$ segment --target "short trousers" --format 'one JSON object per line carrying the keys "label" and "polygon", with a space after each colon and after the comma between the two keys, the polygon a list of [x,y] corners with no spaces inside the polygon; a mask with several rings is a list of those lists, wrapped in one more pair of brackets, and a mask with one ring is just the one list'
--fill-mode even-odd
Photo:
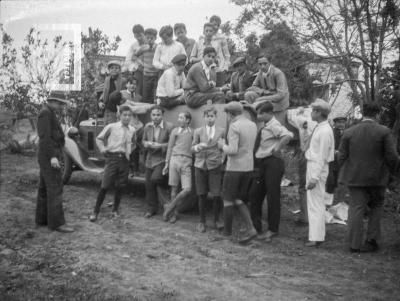
{"label": "short trousers", "polygon": [[169,180],[168,184],[171,186],[177,186],[181,183],[182,189],[187,189],[191,190],[192,182],[192,175],[191,171],[192,165],[192,158],[185,156],[172,156],[170,160],[169,167]]}
{"label": "short trousers", "polygon": [[209,192],[212,197],[220,196],[221,190],[222,179],[221,166],[211,170],[207,170],[198,168],[195,168],[195,179],[196,191],[197,195],[205,195]]}
{"label": "short trousers", "polygon": [[253,172],[251,171],[247,172],[235,171],[225,171],[223,182],[222,192],[224,201],[233,203],[237,200],[246,200],[251,183]]}

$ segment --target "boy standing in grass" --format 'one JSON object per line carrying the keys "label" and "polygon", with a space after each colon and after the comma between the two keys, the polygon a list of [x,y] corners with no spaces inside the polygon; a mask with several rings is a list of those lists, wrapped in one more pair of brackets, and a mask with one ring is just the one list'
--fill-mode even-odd
{"label": "boy standing in grass", "polygon": [[100,152],[104,154],[106,159],[106,163],[101,187],[97,199],[93,214],[90,217],[90,221],[95,222],[97,219],[102,204],[108,190],[114,185],[115,190],[114,203],[112,212],[115,217],[119,217],[119,211],[118,211],[122,193],[122,188],[127,184],[129,172],[129,159],[132,151],[135,147],[136,143],[136,136],[134,127],[130,125],[132,113],[128,106],[122,106],[119,108],[120,116],[120,121],[114,123],[108,124],[96,138],[96,142]]}
{"label": "boy standing in grass", "polygon": [[207,194],[209,193],[213,200],[214,226],[218,229],[223,227],[219,219],[222,208],[222,201],[220,197],[221,184],[222,180],[221,176],[222,156],[222,152],[218,147],[218,140],[225,137],[225,130],[222,128],[215,125],[215,121],[217,117],[217,111],[214,106],[208,106],[204,111],[205,126],[198,128],[194,131],[194,134],[192,150],[195,154],[195,177],[196,189],[198,197],[199,206],[200,222],[197,227],[197,230],[202,233],[206,231],[206,208]]}
{"label": "boy standing in grass", "polygon": [[[169,184],[171,187],[171,203],[166,205],[163,217],[165,221],[170,221],[171,223],[175,223],[177,219],[177,208],[182,201],[187,197],[191,190],[192,182],[191,170],[192,166],[192,153],[191,149],[193,137],[193,131],[189,126],[191,119],[191,113],[187,112],[181,112],[178,116],[178,126],[172,130],[169,141],[168,146],[165,166],[163,170],[163,174],[169,173]],[[181,184],[182,190],[178,193],[179,184]]]}

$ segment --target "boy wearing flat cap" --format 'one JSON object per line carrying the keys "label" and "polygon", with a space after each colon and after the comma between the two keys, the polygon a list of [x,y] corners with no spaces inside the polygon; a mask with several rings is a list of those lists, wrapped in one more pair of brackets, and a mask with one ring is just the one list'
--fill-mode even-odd
{"label": "boy wearing flat cap", "polygon": [[186,55],[182,54],[177,54],[172,60],[173,66],[165,71],[160,78],[158,82],[157,90],[156,94],[159,101],[160,106],[164,107],[169,109],[181,104],[185,104],[185,98],[183,89],[186,79],[184,72],[185,67],[187,59]]}
{"label": "boy wearing flat cap", "polygon": [[224,234],[229,237],[232,233],[233,211],[236,207],[246,224],[247,232],[238,242],[245,243],[256,237],[257,232],[253,225],[249,211],[246,205],[243,201],[247,194],[254,165],[253,153],[257,132],[257,127],[255,123],[246,118],[243,114],[243,106],[238,102],[232,102],[226,105],[225,110],[227,117],[230,122],[227,138],[227,142],[222,138],[219,139],[218,146],[227,156],[227,162],[226,169],[223,180],[223,185],[222,189],[224,208]]}
{"label": "boy wearing flat cap", "polygon": [[313,121],[318,122],[312,133],[309,146],[305,153],[307,164],[306,178],[307,200],[307,205],[309,225],[309,240],[305,245],[309,247],[315,247],[322,243],[325,239],[325,187],[329,169],[329,162],[334,161],[334,141],[333,132],[331,127],[327,120],[330,110],[330,105],[325,101],[321,99],[317,99],[311,104],[312,110],[311,116]]}
{"label": "boy wearing flat cap", "polygon": [[115,60],[111,60],[107,65],[108,70],[109,74],[105,79],[104,85],[103,92],[100,98],[99,106],[101,109],[105,108],[104,116],[105,120],[105,124],[111,123],[117,121],[116,113],[117,111],[113,104],[109,102],[111,93],[115,91],[121,91],[125,84],[121,75],[121,63]]}
{"label": "boy wearing flat cap", "polygon": [[62,200],[62,194],[63,186],[60,162],[60,158],[62,155],[62,149],[65,143],[63,131],[55,113],[62,110],[64,105],[69,103],[63,92],[51,92],[46,104],[40,112],[38,117],[37,128],[39,140],[38,155],[38,160],[40,171],[40,177],[37,197],[36,216],[35,223],[40,226],[46,226],[53,230],[61,232],[73,232],[73,229],[65,225],[65,221]]}
{"label": "boy wearing flat cap", "polygon": [[253,81],[253,77],[251,73],[247,68],[246,59],[245,57],[239,57],[234,61],[232,65],[235,71],[231,76],[230,89],[227,93],[227,101],[237,101],[244,100],[244,95],[247,89],[252,85]]}
{"label": "boy wearing flat cap", "polygon": [[212,66],[216,56],[216,50],[212,47],[205,47],[203,54],[203,60],[195,64],[190,68],[184,88],[187,99],[187,105],[192,108],[197,108],[205,104],[210,100],[214,103],[225,103],[225,97],[224,92],[229,89],[225,87],[216,88],[216,70]]}

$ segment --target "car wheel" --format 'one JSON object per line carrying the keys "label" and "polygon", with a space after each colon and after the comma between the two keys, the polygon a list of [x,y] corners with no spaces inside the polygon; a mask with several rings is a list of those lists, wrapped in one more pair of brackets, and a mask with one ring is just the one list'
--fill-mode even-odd
{"label": "car wheel", "polygon": [[69,181],[72,174],[73,168],[73,162],[69,155],[64,151],[63,150],[63,154],[61,157],[61,161],[60,163],[62,176],[63,184],[67,184]]}

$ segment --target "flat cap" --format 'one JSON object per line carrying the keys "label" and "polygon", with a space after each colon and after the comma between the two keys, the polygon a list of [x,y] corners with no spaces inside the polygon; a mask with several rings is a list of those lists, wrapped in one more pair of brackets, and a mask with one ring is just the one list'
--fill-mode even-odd
{"label": "flat cap", "polygon": [[121,63],[119,61],[115,60],[112,60],[107,63],[107,68],[109,68],[113,65],[115,65],[121,67]]}
{"label": "flat cap", "polygon": [[241,113],[243,110],[243,106],[240,102],[234,101],[232,101],[224,106],[224,111],[228,113]]}
{"label": "flat cap", "polygon": [[347,117],[345,116],[338,116],[334,118],[333,117],[333,122],[343,121],[347,121]]}
{"label": "flat cap", "polygon": [[269,63],[269,62],[268,58],[264,57],[265,56],[260,56],[257,60],[258,63]]}
{"label": "flat cap", "polygon": [[323,99],[317,98],[311,105],[312,108],[327,113],[325,114],[329,114],[331,111],[331,107],[328,102],[324,101]]}
{"label": "flat cap", "polygon": [[244,57],[239,57],[233,62],[232,66],[233,64],[233,68],[234,67],[240,64],[245,64],[246,62],[246,58]]}
{"label": "flat cap", "polygon": [[64,91],[51,91],[48,97],[47,96],[47,101],[57,101],[68,105],[72,103],[68,100],[68,99]]}
{"label": "flat cap", "polygon": [[174,64],[178,64],[183,62],[186,63],[187,57],[185,54],[179,54],[177,55],[170,61]]}

